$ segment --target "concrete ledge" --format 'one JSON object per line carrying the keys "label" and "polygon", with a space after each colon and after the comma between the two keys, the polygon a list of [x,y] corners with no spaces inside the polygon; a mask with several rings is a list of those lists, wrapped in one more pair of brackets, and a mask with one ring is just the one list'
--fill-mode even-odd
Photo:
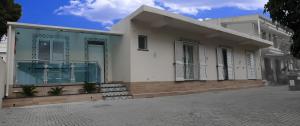
{"label": "concrete ledge", "polygon": [[4,99],[2,105],[3,108],[12,107],[18,107],[36,105],[54,104],[63,103],[77,102],[86,101],[92,101],[101,100],[103,99],[101,94],[99,93],[95,94],[83,94],[73,95],[55,96],[39,97],[21,98],[12,98]]}
{"label": "concrete ledge", "polygon": [[130,91],[134,98],[147,98],[163,96],[181,95],[188,94],[212,91],[233,90],[238,89],[248,88],[261,87],[265,86],[262,80],[238,80],[236,81],[204,81],[206,82],[200,81],[180,82],[181,83],[175,82],[155,82],[157,83],[151,82],[145,82],[139,83],[137,82],[130,84]]}

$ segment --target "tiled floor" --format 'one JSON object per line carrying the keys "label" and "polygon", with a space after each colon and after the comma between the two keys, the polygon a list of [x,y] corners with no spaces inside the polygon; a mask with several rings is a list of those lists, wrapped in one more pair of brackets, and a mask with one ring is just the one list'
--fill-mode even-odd
{"label": "tiled floor", "polygon": [[165,97],[155,98],[109,101],[87,102],[55,105],[35,106],[20,108],[13,108],[0,110],[0,126],[300,126],[300,91],[289,91],[285,85],[278,87],[269,87],[246,89],[230,91],[211,92],[187,95]]}

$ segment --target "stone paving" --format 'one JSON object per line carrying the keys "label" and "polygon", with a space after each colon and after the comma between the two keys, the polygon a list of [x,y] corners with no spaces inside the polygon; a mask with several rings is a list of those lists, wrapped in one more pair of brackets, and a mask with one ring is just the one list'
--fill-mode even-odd
{"label": "stone paving", "polygon": [[227,91],[209,92],[196,94],[164,97],[154,98],[107,101],[87,102],[64,104],[36,106],[17,108],[6,109],[0,110],[0,126],[300,126],[300,91],[288,91],[287,85],[277,87],[267,87]]}

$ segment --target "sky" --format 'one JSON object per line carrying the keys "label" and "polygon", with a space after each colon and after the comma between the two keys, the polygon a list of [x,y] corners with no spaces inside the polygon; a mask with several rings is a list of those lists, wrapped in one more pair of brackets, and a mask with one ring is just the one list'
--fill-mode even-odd
{"label": "sky", "polygon": [[21,5],[23,10],[21,19],[17,22],[50,25],[79,28],[103,30],[109,30],[111,26],[134,11],[142,5],[146,5],[167,11],[175,13],[194,18],[201,21],[211,19],[246,15],[253,14],[259,14],[263,15],[263,8],[267,0],[14,0]]}

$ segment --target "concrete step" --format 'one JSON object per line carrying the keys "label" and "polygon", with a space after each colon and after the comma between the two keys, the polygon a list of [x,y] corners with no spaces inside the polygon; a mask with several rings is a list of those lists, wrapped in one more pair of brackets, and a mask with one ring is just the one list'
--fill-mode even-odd
{"label": "concrete step", "polygon": [[132,98],[132,97],[129,92],[126,85],[124,84],[102,84],[101,87],[102,97],[103,95],[104,100],[113,100],[124,99],[128,99]]}
{"label": "concrete step", "polygon": [[128,95],[129,96],[116,96],[104,97],[105,100],[121,100],[132,99],[132,96]]}
{"label": "concrete step", "polygon": [[113,87],[115,88],[109,87],[105,87],[107,88],[101,88],[101,92],[103,93],[110,92],[114,92],[127,91],[127,88],[125,87]]}
{"label": "concrete step", "polygon": [[103,84],[102,83],[101,88],[109,88],[122,87],[126,87],[126,85],[122,84]]}
{"label": "concrete step", "polygon": [[110,92],[102,93],[102,96],[106,97],[115,96],[125,96],[129,95],[129,92],[127,91],[123,91],[119,92]]}

